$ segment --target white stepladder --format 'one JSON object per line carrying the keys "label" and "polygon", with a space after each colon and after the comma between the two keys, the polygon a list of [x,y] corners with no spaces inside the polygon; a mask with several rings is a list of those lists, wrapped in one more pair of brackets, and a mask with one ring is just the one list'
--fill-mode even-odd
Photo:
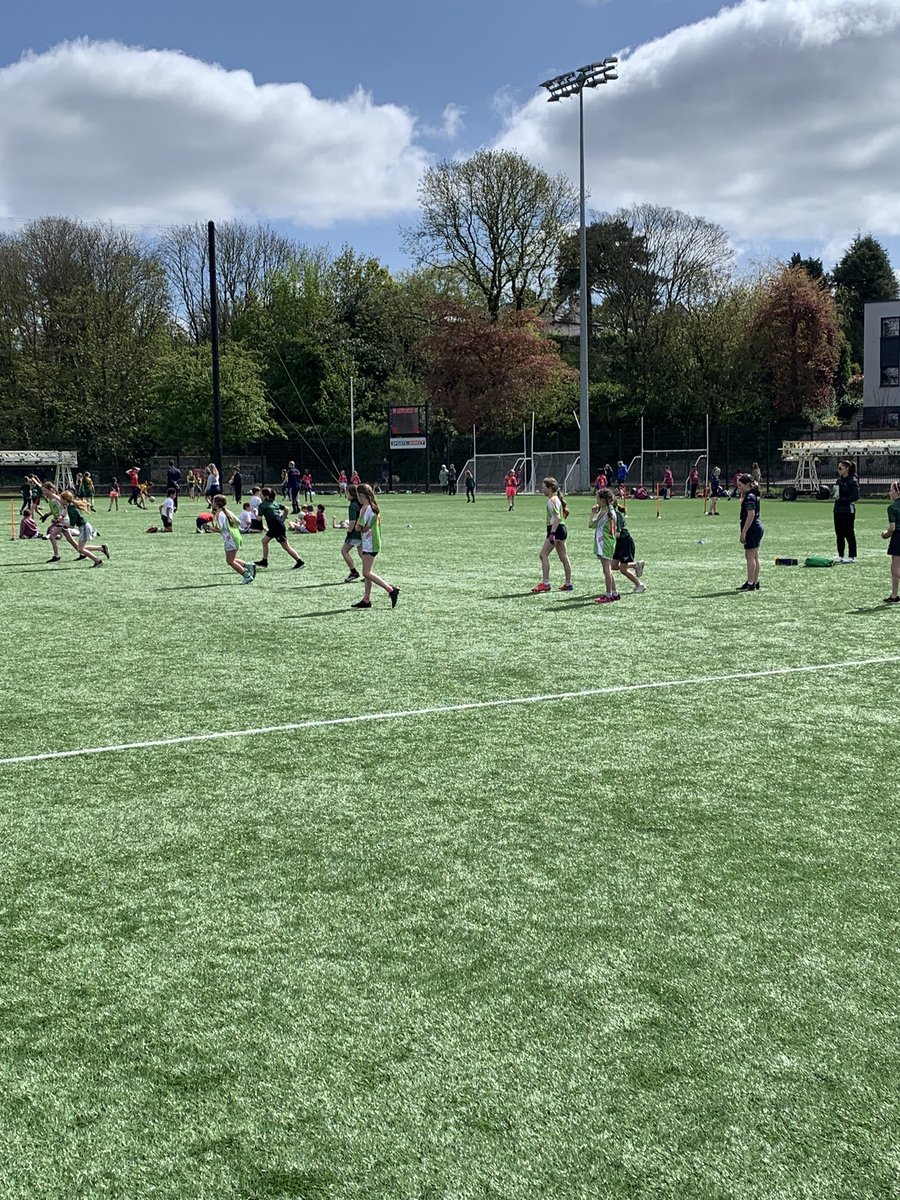
{"label": "white stepladder", "polygon": [[43,466],[55,466],[54,484],[57,490],[74,489],[72,469],[78,466],[76,451],[40,450],[0,451],[0,466],[20,466],[28,468]]}

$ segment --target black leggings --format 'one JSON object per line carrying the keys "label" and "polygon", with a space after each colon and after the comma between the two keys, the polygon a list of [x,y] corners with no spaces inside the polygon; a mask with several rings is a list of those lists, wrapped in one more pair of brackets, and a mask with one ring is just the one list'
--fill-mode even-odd
{"label": "black leggings", "polygon": [[836,537],[838,557],[845,558],[845,541],[849,557],[855,559],[857,555],[857,546],[855,532],[855,514],[846,512],[834,512],[834,524]]}

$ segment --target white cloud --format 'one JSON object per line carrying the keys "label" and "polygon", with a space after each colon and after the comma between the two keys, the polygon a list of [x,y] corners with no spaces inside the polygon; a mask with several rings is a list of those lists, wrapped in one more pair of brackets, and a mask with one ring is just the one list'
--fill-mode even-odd
{"label": "white cloud", "polygon": [[[621,54],[620,80],[585,94],[587,176],[592,208],[605,210],[642,201],[669,204],[720,221],[737,239],[802,238],[834,243],[862,229],[886,236],[900,235],[900,4],[897,0],[747,0],[717,15]],[[577,178],[577,101],[548,104],[543,92],[510,116],[498,144],[516,149],[547,168]]]}
{"label": "white cloud", "polygon": [[417,183],[428,160],[415,141],[415,119],[398,105],[377,104],[361,89],[338,101],[317,99],[303,83],[257,85],[247,71],[228,71],[175,52],[130,48],[114,43],[81,41],[63,44],[0,69],[0,212],[16,217],[58,213],[125,222],[176,222],[247,214],[323,228],[337,221],[386,217],[415,207]]}
{"label": "white cloud", "polygon": [[463,120],[465,109],[458,105],[452,103],[445,106],[442,116],[442,131],[444,136],[451,139],[457,137],[462,130],[464,125]]}

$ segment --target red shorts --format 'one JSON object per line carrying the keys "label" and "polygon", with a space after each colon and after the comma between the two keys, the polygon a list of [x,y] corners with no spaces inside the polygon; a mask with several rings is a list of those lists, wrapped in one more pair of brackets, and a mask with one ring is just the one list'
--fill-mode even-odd
{"label": "red shorts", "polygon": [[517,489],[514,487],[506,487],[506,495],[508,499],[512,499],[516,497],[517,493]]}

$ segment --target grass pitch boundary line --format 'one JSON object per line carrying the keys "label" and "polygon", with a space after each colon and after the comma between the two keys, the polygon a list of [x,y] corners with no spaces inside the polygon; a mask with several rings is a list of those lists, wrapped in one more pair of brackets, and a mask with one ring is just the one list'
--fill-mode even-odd
{"label": "grass pitch boundary line", "polygon": [[228,739],[250,737],[380,721],[407,720],[411,718],[521,706],[553,701],[561,701],[716,683],[725,683],[900,663],[900,655],[740,672],[615,685],[604,687],[425,707],[411,710],[403,710],[308,720],[263,727],[211,732],[92,747],[38,753],[0,758],[0,768],[63,759],[165,747]]}

